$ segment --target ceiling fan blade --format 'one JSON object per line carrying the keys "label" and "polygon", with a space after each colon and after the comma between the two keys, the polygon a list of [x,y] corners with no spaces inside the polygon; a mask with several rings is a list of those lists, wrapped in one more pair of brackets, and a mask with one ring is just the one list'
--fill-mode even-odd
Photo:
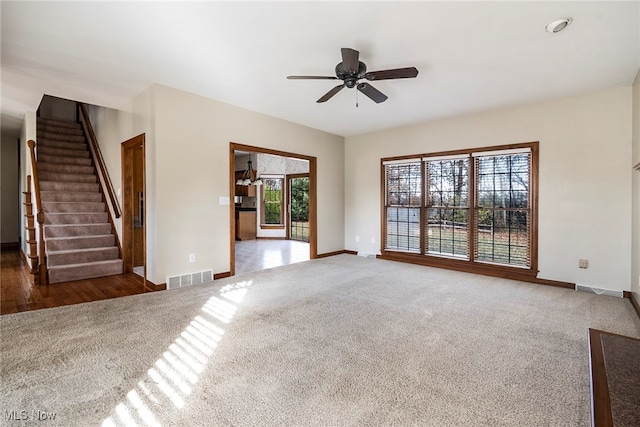
{"label": "ceiling fan blade", "polygon": [[334,76],[287,76],[287,79],[328,79],[335,80],[338,78]]}
{"label": "ceiling fan blade", "polygon": [[375,102],[378,103],[384,102],[388,97],[378,90],[372,86],[367,83],[361,83],[357,85],[357,89]]}
{"label": "ceiling fan blade", "polygon": [[415,78],[418,74],[418,70],[414,67],[408,67],[406,68],[402,68],[386,70],[370,72],[367,72],[364,77],[368,80],[400,79],[405,78]]}
{"label": "ceiling fan blade", "polygon": [[335,87],[328,92],[316,101],[318,103],[322,103],[327,101],[341,90],[344,88],[344,84]]}
{"label": "ceiling fan blade", "polygon": [[354,74],[358,73],[359,69],[359,52],[356,50],[348,48],[341,48],[343,67],[345,72]]}

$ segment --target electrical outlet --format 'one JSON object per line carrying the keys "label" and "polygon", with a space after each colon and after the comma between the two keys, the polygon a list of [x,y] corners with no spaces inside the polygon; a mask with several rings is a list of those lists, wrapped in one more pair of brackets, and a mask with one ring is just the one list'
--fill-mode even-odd
{"label": "electrical outlet", "polygon": [[196,254],[192,254],[194,253],[190,254],[189,255],[189,261],[190,263],[194,263],[196,260]]}
{"label": "electrical outlet", "polygon": [[588,268],[588,260],[584,259],[579,259],[579,268],[585,269]]}
{"label": "electrical outlet", "polygon": [[356,235],[355,237],[355,241],[358,242],[360,241],[360,239],[359,235]]}
{"label": "electrical outlet", "polygon": [[374,244],[375,244],[375,237],[371,237],[371,243]]}

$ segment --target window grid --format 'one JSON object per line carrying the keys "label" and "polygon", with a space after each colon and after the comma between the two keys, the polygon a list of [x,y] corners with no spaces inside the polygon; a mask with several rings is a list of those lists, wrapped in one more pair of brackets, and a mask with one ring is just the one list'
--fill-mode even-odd
{"label": "window grid", "polygon": [[468,259],[469,255],[468,222],[468,169],[469,159],[464,159],[425,161],[425,169],[427,196],[427,215],[425,239],[425,253],[430,254],[458,257]]}
{"label": "window grid", "polygon": [[386,249],[401,250],[420,253],[420,208],[411,208],[387,207],[386,242]]}
{"label": "window grid", "polygon": [[385,249],[397,250],[421,253],[420,238],[420,205],[422,196],[421,163],[415,161],[414,163],[385,165]]}
{"label": "window grid", "polygon": [[387,206],[412,206],[419,207],[421,199],[421,163],[412,163],[410,164],[387,165],[386,170],[386,202]]}
{"label": "window grid", "polygon": [[517,154],[515,155],[476,157],[476,201],[475,220],[477,225],[475,235],[475,251],[474,258],[478,261],[525,267],[531,267],[530,247],[529,188],[530,154]]}

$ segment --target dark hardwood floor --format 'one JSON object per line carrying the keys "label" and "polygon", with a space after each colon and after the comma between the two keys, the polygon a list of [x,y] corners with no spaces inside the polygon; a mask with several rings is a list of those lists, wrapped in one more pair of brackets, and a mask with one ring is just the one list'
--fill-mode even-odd
{"label": "dark hardwood floor", "polygon": [[127,275],[120,275],[41,286],[34,285],[33,277],[29,272],[29,268],[18,251],[2,251],[0,263],[1,267],[0,288],[0,315],[61,306],[151,292],[135,279]]}

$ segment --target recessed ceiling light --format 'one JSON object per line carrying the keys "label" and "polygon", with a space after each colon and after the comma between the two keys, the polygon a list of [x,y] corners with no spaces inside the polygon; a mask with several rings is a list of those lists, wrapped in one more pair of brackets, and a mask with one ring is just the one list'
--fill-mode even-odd
{"label": "recessed ceiling light", "polygon": [[563,19],[556,20],[550,23],[545,26],[545,30],[552,33],[557,33],[561,31],[567,27],[572,21],[572,18],[561,18]]}

